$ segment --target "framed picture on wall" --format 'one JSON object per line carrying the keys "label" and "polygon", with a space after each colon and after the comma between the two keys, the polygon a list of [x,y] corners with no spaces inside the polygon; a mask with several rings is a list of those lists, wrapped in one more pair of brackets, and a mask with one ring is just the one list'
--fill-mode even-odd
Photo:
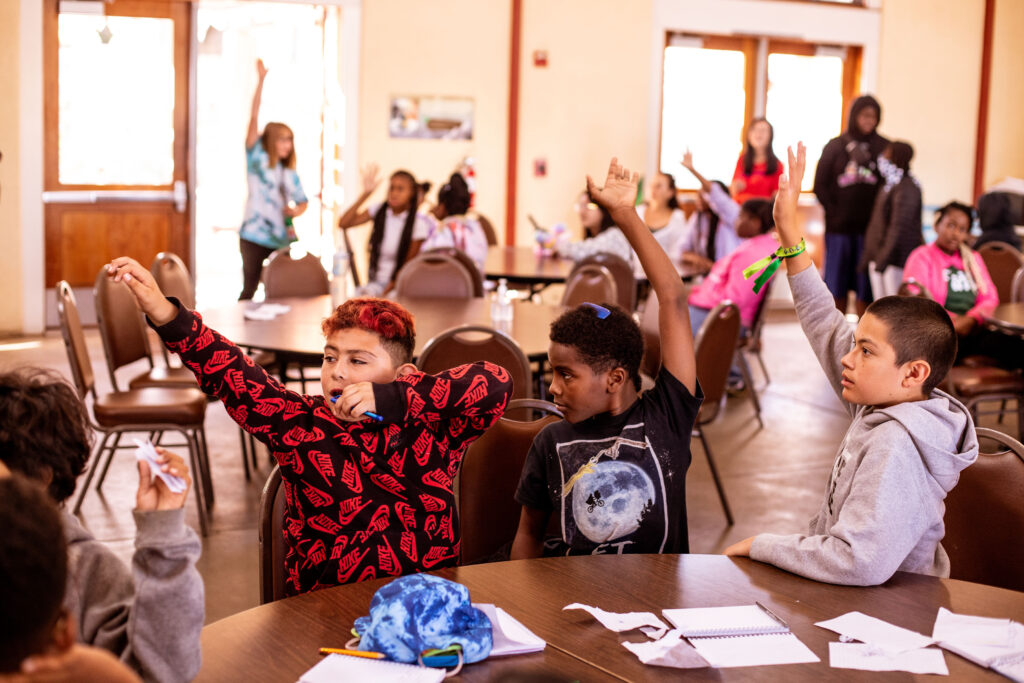
{"label": "framed picture on wall", "polygon": [[469,98],[437,96],[394,96],[391,100],[390,114],[388,123],[390,138],[473,140],[474,102]]}

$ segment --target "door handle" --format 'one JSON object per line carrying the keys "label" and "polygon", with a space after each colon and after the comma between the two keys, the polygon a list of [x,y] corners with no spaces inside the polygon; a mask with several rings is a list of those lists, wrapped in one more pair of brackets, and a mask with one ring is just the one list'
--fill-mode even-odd
{"label": "door handle", "polygon": [[137,202],[170,202],[174,204],[177,212],[182,213],[186,210],[188,195],[186,181],[179,180],[174,183],[172,190],[84,190],[46,191],[42,193],[43,204],[83,204]]}

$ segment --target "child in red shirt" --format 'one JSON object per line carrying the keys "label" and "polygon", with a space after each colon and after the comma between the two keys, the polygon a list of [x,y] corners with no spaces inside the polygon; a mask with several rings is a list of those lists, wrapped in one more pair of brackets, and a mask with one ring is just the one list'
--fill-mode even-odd
{"label": "child in red shirt", "polygon": [[114,281],[124,280],[163,341],[195,374],[205,392],[221,399],[234,420],[268,446],[281,468],[286,500],[284,514],[286,589],[290,595],[348,582],[420,572],[458,564],[460,536],[452,485],[466,447],[501,416],[512,392],[511,376],[504,368],[483,361],[434,375],[421,374],[411,363],[415,341],[413,317],[395,302],[369,298],[348,300],[322,323],[326,341],[321,376],[323,395],[302,395],[286,389],[231,342],[203,324],[200,315],[163,296],[149,272],[129,257],[120,257],[107,268]]}

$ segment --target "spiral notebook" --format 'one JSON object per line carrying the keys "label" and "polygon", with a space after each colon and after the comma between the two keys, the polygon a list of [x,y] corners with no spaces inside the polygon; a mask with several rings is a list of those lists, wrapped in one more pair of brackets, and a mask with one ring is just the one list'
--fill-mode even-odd
{"label": "spiral notebook", "polygon": [[756,605],[724,607],[665,609],[662,614],[687,638],[693,646],[712,666],[721,668],[795,663],[818,662],[819,658],[810,650],[781,622],[775,619]]}
{"label": "spiral notebook", "polygon": [[336,683],[340,681],[373,681],[377,683],[439,683],[445,679],[445,669],[430,668],[378,659],[371,659],[331,653],[302,675],[298,683]]}

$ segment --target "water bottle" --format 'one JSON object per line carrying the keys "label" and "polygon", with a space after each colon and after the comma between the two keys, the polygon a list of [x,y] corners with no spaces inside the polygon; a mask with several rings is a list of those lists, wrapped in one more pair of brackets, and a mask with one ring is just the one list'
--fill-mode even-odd
{"label": "water bottle", "polygon": [[350,257],[348,252],[344,247],[340,246],[334,253],[333,259],[332,276],[330,286],[330,291],[333,305],[337,306],[346,301],[348,297],[347,284],[347,275]]}
{"label": "water bottle", "polygon": [[494,323],[511,321],[513,316],[513,310],[512,303],[510,299],[506,279],[503,278],[499,280],[491,307],[491,318]]}

